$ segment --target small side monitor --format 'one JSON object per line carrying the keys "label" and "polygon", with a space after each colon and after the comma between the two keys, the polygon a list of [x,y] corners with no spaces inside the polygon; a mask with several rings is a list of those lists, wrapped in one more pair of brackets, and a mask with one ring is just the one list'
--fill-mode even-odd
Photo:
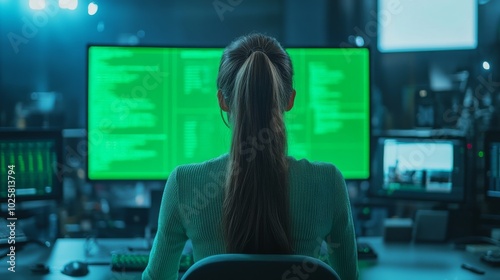
{"label": "small side monitor", "polygon": [[460,202],[464,199],[465,187],[465,140],[461,138],[407,137],[379,137],[377,141],[372,172],[372,180],[370,186],[370,193],[374,196],[398,199],[421,200],[428,200],[444,202]]}
{"label": "small side monitor", "polygon": [[62,179],[61,175],[62,159],[62,135],[61,131],[43,130],[36,131],[28,130],[0,130],[0,164],[1,168],[0,173],[0,196],[2,203],[9,201],[17,203],[28,200],[60,200],[62,197]]}

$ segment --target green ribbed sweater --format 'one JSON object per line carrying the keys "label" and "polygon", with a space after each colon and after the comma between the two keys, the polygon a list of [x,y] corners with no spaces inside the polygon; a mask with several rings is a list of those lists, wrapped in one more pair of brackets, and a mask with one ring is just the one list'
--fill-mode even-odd
{"label": "green ribbed sweater", "polygon": [[[179,260],[185,243],[190,238],[192,242],[194,260],[196,261],[211,255],[226,253],[221,224],[225,176],[229,158],[227,154],[202,163],[179,166],[171,174],[167,181],[162,200],[159,217],[158,230],[155,238],[148,265],[142,275],[143,279],[177,280]],[[289,157],[289,180],[292,245],[296,254],[318,257],[320,253],[322,242],[326,240],[329,263],[343,280],[358,278],[356,244],[349,199],[344,179],[340,171],[331,164],[299,160]]]}

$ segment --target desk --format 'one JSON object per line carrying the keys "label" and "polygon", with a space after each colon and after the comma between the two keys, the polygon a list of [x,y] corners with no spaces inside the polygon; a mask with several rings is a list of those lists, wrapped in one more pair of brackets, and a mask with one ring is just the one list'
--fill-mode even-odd
{"label": "desk", "polygon": [[[500,280],[500,268],[492,268],[480,262],[478,255],[455,250],[450,245],[444,244],[435,245],[419,244],[385,244],[380,237],[360,238],[359,241],[368,243],[374,248],[378,255],[378,261],[360,261],[360,279],[379,280],[389,279],[448,280],[471,280],[475,279],[488,280]],[[38,245],[32,244],[17,253],[16,273],[9,272],[4,257],[0,263],[0,279],[42,279],[73,280],[77,279],[88,280],[110,279],[115,280],[131,280],[140,279],[142,273],[130,273],[112,272],[109,265],[93,265],[89,266],[90,273],[86,276],[77,278],[64,275],[60,273],[61,268],[68,262],[74,260],[87,260],[91,262],[109,262],[109,251],[129,247],[143,247],[147,245],[143,239],[99,239],[96,243],[100,246],[85,246],[85,239],[58,239],[51,251]],[[29,269],[30,265],[38,262],[46,263],[50,268],[51,272],[46,275],[34,275]],[[483,275],[477,275],[460,267],[462,263],[469,263],[487,272]],[[86,251],[90,252],[90,256],[86,257]]]}
{"label": "desk", "polygon": [[[51,251],[40,253],[48,249],[42,248],[38,245],[30,244],[16,253],[16,273],[8,272],[8,265],[5,258],[1,258],[0,271],[0,279],[25,280],[23,279],[44,280],[73,280],[77,279],[86,280],[132,280],[141,279],[141,273],[125,273],[111,271],[110,266],[110,252],[128,247],[141,248],[147,247],[147,242],[143,239],[100,239],[95,242],[89,242],[85,239],[62,238],[57,240]],[[64,265],[73,260],[87,261],[94,263],[104,263],[101,265],[89,265],[89,274],[83,277],[73,277],[65,275],[60,272]],[[39,275],[31,272],[30,266],[37,263],[44,263],[50,268],[50,273],[45,275]]]}
{"label": "desk", "polygon": [[[448,244],[388,244],[383,242],[382,238],[359,238],[359,242],[365,242],[371,245],[378,254],[378,259],[375,261],[359,261],[360,273],[360,279],[374,279],[437,280],[464,280],[469,279],[500,280],[500,268],[494,268],[481,262],[478,255],[458,250],[453,249],[452,245]],[[472,265],[486,272],[484,275],[479,275],[463,269],[460,266],[464,263]]]}
{"label": "desk", "polygon": [[[139,248],[147,248],[148,245],[145,239],[102,239],[87,241],[84,239],[71,239],[60,239],[56,241],[52,254],[47,263],[51,269],[52,273],[41,279],[76,280],[74,279],[91,280],[117,279],[129,280],[141,279],[141,273],[137,272],[133,273],[129,273],[115,272],[110,270],[111,251],[118,250],[130,247]],[[73,260],[79,260],[91,263],[103,263],[99,265],[89,265],[89,274],[83,277],[73,277],[65,275],[60,272],[64,265]]]}

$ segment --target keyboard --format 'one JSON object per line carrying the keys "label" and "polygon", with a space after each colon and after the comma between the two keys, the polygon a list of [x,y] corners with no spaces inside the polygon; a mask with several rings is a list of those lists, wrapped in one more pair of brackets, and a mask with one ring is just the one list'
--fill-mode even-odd
{"label": "keyboard", "polygon": [[[148,263],[149,259],[149,252],[145,251],[136,252],[134,251],[123,251],[119,252],[113,252],[111,259],[111,269],[114,271],[118,271],[125,272],[129,271],[142,272],[146,267]],[[184,272],[188,269],[193,265],[194,261],[192,254],[182,254],[179,265],[179,272]]]}
{"label": "keyboard", "polygon": [[[147,266],[149,259],[149,251],[116,251],[112,253],[111,262],[111,270],[116,271],[126,272],[129,271],[142,272]],[[378,258],[377,254],[374,250],[368,243],[358,242],[357,246],[358,256],[358,260],[374,260]],[[194,261],[192,253],[182,253],[179,265],[179,272],[186,272],[194,263]],[[327,262],[328,256],[325,255],[320,256],[320,260]]]}
{"label": "keyboard", "polygon": [[[15,223],[15,228],[14,232],[11,232],[11,228],[9,226],[12,222],[4,218],[0,218],[0,247],[2,247],[14,245],[19,245],[19,244],[27,242],[27,238],[25,234],[20,227],[18,222],[16,220]],[[15,244],[13,243],[15,240]]]}

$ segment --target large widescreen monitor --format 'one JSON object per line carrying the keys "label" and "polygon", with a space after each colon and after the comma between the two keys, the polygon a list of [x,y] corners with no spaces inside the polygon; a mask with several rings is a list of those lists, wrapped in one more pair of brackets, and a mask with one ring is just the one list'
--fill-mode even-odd
{"label": "large widescreen monitor", "polygon": [[2,203],[20,203],[27,200],[60,200],[62,197],[63,178],[61,176],[63,172],[62,167],[62,136],[61,131],[31,130],[0,130],[0,165],[2,169],[0,171],[0,183],[2,187],[0,190],[0,198]]}
{"label": "large widescreen monitor", "polygon": [[478,4],[476,0],[378,0],[378,11],[377,15],[378,31],[378,50],[381,52],[400,52],[473,49],[477,48],[478,34],[477,22],[478,20]]}
{"label": "large widescreen monitor", "polygon": [[[223,123],[216,95],[216,80],[223,48],[194,48],[127,46],[88,46],[88,179],[93,180],[165,180],[173,169],[180,164],[201,162],[229,152],[231,132]],[[370,62],[369,50],[365,48],[289,48],[288,52],[293,62],[294,72],[294,87],[297,93],[294,108],[285,114],[289,145],[289,155],[314,161],[325,161],[335,164],[343,173],[346,179],[369,179],[370,133]]]}
{"label": "large widescreen monitor", "polygon": [[458,137],[449,137],[445,138],[435,137],[379,137],[376,141],[376,147],[373,159],[370,193],[375,196],[396,199],[427,200],[449,202],[459,202],[464,199],[465,189],[465,139]]}

